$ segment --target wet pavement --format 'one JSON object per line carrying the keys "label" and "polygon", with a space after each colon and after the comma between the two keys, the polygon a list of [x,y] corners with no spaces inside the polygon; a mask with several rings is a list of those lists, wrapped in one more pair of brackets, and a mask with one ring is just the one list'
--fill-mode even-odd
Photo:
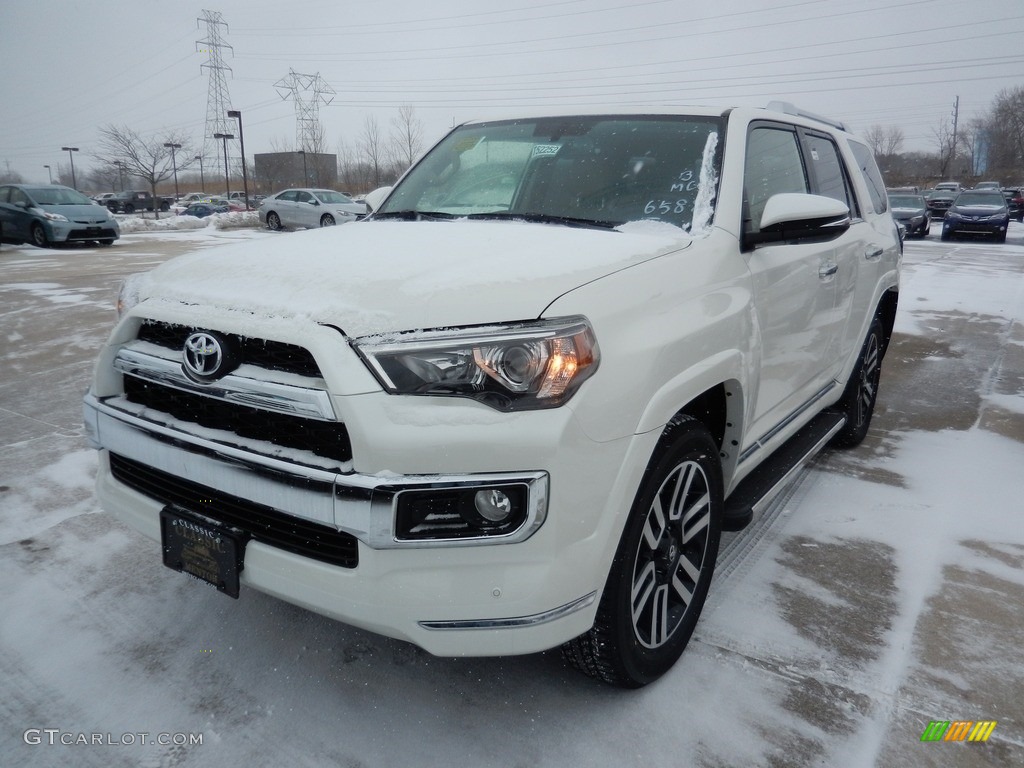
{"label": "wet pavement", "polygon": [[[824,453],[765,516],[744,532],[726,536],[706,611],[682,660],[662,681],[632,694],[601,687],[564,668],[556,652],[515,659],[435,659],[409,645],[360,632],[249,590],[234,603],[166,570],[149,542],[100,512],[92,496],[93,453],[83,446],[80,402],[97,351],[114,320],[113,301],[119,279],[184,251],[216,244],[218,238],[174,233],[128,235],[111,249],[0,248],[0,581],[0,751],[19,766],[392,765],[598,766],[639,764],[718,766],[1024,766],[1024,528],[1018,521],[1024,484],[1024,227],[1015,224],[1007,245],[938,242],[937,238],[907,244],[900,318],[884,365],[880,400],[867,441],[853,451]],[[204,745],[66,747],[26,744],[24,730],[48,727],[74,732],[183,731],[205,733]],[[986,743],[925,743],[920,736],[931,721],[998,722]],[[221,240],[265,235],[228,231]]]}

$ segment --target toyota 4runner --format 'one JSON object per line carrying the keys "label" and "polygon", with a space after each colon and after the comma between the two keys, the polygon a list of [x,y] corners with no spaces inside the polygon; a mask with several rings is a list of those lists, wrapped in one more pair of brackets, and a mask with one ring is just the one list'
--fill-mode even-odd
{"label": "toyota 4runner", "polygon": [[772,499],[790,474],[825,444],[855,446],[868,429],[897,303],[901,245],[869,147],[831,122],[779,104],[772,109],[664,109],[656,112],[549,115],[465,123],[451,131],[399,180],[364,222],[189,254],[125,282],[119,302],[121,318],[99,358],[84,408],[88,436],[100,453],[97,491],[105,509],[160,542],[163,562],[232,596],[250,587],[354,625],[451,656],[524,654],[560,646],[573,665],[611,684],[637,688],[659,677],[676,661],[693,632],[708,592],[722,530],[739,530]]}

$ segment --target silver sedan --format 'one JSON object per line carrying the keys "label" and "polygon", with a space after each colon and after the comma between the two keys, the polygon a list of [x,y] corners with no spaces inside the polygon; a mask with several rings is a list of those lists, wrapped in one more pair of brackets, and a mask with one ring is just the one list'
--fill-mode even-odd
{"label": "silver sedan", "polygon": [[309,228],[328,226],[349,222],[365,216],[367,208],[343,194],[332,190],[320,189],[287,189],[263,200],[258,209],[259,219],[269,228],[275,230],[300,227]]}

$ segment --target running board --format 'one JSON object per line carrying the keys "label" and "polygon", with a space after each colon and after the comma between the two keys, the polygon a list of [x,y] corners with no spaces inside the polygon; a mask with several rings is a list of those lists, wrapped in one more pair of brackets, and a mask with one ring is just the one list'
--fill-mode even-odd
{"label": "running board", "polygon": [[800,430],[746,477],[726,499],[723,531],[740,531],[752,521],[755,514],[760,514],[786,487],[800,470],[818,453],[845,424],[845,416],[834,412],[823,412]]}

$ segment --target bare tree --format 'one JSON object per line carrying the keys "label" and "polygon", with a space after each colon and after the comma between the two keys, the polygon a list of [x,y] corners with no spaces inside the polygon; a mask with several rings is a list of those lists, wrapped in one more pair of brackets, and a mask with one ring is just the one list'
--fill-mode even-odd
{"label": "bare tree", "polygon": [[359,148],[373,170],[373,183],[375,187],[380,187],[385,158],[384,153],[385,147],[379,124],[374,116],[368,114],[364,120],[363,130],[359,138]]}
{"label": "bare tree", "polygon": [[1001,91],[995,98],[986,126],[986,133],[989,164],[997,173],[1011,178],[1014,182],[1024,175],[1024,85]]}
{"label": "bare tree", "polygon": [[411,166],[422,150],[423,138],[423,126],[421,121],[416,117],[414,108],[409,105],[404,105],[399,108],[398,115],[392,119],[391,152],[397,172],[401,173]]}
{"label": "bare tree", "polygon": [[[157,185],[172,177],[176,169],[180,171],[188,167],[196,153],[187,137],[171,132],[158,137],[145,139],[129,127],[108,125],[100,129],[101,162],[116,167],[119,162],[127,176],[138,178],[149,185],[152,196],[157,198]],[[166,144],[178,144],[172,163],[172,151]],[[160,206],[154,205],[158,219]]]}
{"label": "bare tree", "polygon": [[24,179],[22,175],[11,168],[10,160],[5,160],[5,169],[0,172],[0,183],[24,183]]}
{"label": "bare tree", "polygon": [[945,178],[953,164],[955,151],[954,136],[951,123],[947,117],[932,131],[937,150],[938,160],[938,174],[939,178]]}

